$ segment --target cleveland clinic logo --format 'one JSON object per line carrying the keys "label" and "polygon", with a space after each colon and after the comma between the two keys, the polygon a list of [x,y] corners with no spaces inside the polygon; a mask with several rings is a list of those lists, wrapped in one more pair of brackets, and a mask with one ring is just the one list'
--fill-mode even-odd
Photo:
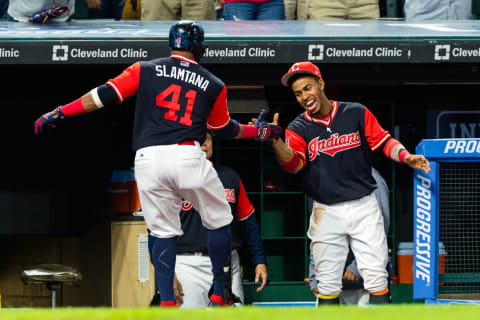
{"label": "cleveland clinic logo", "polygon": [[434,60],[439,61],[445,60],[449,60],[450,58],[450,56],[451,46],[448,44],[444,45],[436,45],[435,48],[435,53]]}
{"label": "cleveland clinic logo", "polygon": [[314,45],[316,44],[310,44],[308,50],[308,60],[323,60],[324,56],[324,45],[320,44]]}
{"label": "cleveland clinic logo", "polygon": [[52,57],[52,61],[68,61],[69,46],[67,45],[55,45],[53,46]]}

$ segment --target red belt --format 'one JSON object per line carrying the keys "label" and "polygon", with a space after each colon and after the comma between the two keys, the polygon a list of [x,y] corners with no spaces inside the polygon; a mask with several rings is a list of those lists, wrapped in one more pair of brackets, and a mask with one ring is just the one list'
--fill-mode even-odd
{"label": "red belt", "polygon": [[195,145],[195,142],[192,140],[187,140],[183,141],[177,144],[180,145]]}

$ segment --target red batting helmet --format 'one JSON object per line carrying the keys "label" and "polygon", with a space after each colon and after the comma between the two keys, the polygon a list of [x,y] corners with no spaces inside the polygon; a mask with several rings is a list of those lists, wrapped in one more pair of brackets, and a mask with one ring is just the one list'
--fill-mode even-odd
{"label": "red batting helmet", "polygon": [[318,67],[312,63],[308,61],[304,62],[298,62],[294,64],[291,66],[286,74],[282,76],[281,81],[282,84],[287,87],[289,86],[289,79],[296,74],[300,74],[311,75],[320,79],[322,79],[322,77],[320,71]]}

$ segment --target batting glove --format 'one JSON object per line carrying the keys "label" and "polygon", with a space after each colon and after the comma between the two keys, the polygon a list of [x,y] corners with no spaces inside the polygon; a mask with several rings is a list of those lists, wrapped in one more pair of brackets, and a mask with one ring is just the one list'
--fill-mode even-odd
{"label": "batting glove", "polygon": [[56,6],[58,7],[54,7],[34,13],[30,18],[29,20],[32,22],[38,23],[42,23],[43,24],[56,17],[60,16],[69,10],[70,9],[66,6]]}
{"label": "batting glove", "polygon": [[268,123],[265,119],[267,112],[266,110],[262,110],[259,115],[257,119],[253,124],[256,128],[257,131],[255,140],[260,141],[266,141],[271,142],[279,138],[282,132],[282,128],[280,126]]}
{"label": "batting glove", "polygon": [[57,123],[66,118],[60,109],[60,107],[57,107],[56,109],[43,115],[35,121],[34,130],[35,134],[40,134],[44,131],[44,127],[47,126],[54,128],[56,124]]}

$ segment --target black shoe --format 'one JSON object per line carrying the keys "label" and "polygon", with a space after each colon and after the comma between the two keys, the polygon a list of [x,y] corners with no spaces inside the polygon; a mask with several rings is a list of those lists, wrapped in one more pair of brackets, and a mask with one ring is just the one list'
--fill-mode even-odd
{"label": "black shoe", "polygon": [[153,297],[152,298],[152,299],[149,306],[159,306],[160,304],[160,295],[158,291],[156,291]]}
{"label": "black shoe", "polygon": [[336,298],[330,299],[326,299],[318,297],[317,298],[317,304],[318,306],[323,305],[339,305],[339,297],[337,296]]}
{"label": "black shoe", "polygon": [[387,293],[382,295],[374,295],[370,294],[369,297],[369,304],[374,305],[378,305],[391,304],[391,299],[390,292]]}

